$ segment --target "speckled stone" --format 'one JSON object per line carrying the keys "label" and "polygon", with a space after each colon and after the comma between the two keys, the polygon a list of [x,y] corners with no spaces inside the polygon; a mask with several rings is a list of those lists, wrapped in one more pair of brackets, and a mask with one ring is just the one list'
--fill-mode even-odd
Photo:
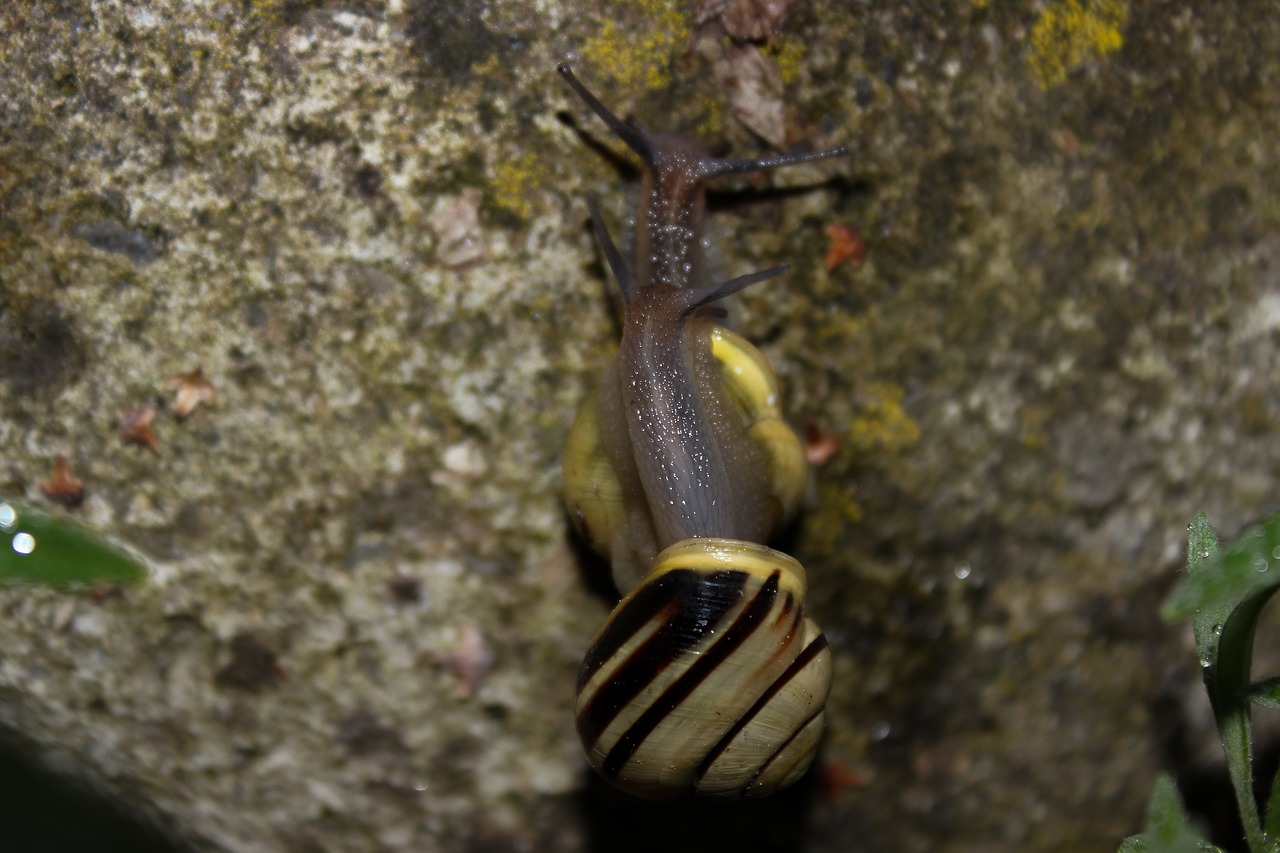
{"label": "speckled stone", "polygon": [[[0,589],[0,728],[203,850],[515,850],[1108,851],[1137,829],[1154,774],[1211,772],[1216,753],[1188,630],[1159,622],[1156,608],[1176,579],[1187,522],[1202,508],[1226,537],[1277,506],[1280,356],[1280,20],[1231,4],[1034,3],[794,4],[773,39],[726,50],[716,4],[396,0],[47,1],[0,9],[0,493],[35,501],[59,452],[86,486],[77,517],[147,555],[152,580],[121,592]],[[560,443],[618,333],[603,265],[586,226],[584,195],[597,192],[608,219],[625,233],[628,161],[553,73],[564,57],[618,113],[727,141],[737,153],[769,150],[748,128],[767,115],[771,138],[851,145],[848,160],[795,169],[721,197],[713,212],[714,258],[727,277],[788,260],[791,275],[738,296],[733,319],[778,368],[790,420],[840,440],[785,547],[807,566],[814,616],[831,638],[837,676],[818,781],[750,808],[649,807],[608,792],[586,772],[570,719],[579,656],[607,613],[600,570],[573,545],[558,497]],[[178,420],[166,379],[201,367],[217,397]],[[824,271],[825,225],[859,226],[866,259]],[[151,403],[161,454],[119,441],[120,416]],[[748,57],[774,103],[745,103],[735,57]],[[468,691],[446,660],[491,654]]]}

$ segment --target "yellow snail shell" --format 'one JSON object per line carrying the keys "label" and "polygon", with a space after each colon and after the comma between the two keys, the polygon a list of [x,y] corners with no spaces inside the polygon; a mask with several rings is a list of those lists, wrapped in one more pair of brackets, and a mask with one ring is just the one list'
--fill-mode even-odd
{"label": "yellow snail shell", "polygon": [[623,599],[589,648],[579,678],[576,715],[578,729],[593,766],[615,786],[643,797],[666,798],[688,794],[735,797],[765,795],[794,782],[810,765],[823,731],[824,707],[831,684],[831,661],[826,639],[804,612],[805,578],[803,568],[793,558],[765,546],[734,540],[706,538],[684,540],[663,551],[649,576]]}

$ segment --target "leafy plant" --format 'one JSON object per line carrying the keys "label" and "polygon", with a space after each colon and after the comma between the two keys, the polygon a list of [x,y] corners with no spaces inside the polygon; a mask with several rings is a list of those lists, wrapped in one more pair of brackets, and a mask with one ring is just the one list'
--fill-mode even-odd
{"label": "leafy plant", "polygon": [[[1193,620],[1194,635],[1206,687],[1223,747],[1249,853],[1280,853],[1280,774],[1272,783],[1264,815],[1259,815],[1254,791],[1251,705],[1280,708],[1280,678],[1250,682],[1254,639],[1261,612],[1280,585],[1280,515],[1262,522],[1224,552],[1204,513],[1199,514],[1188,528],[1188,578],[1172,592],[1161,611],[1167,621]],[[1171,780],[1162,776],[1153,787],[1145,833],[1125,840],[1120,853],[1177,853],[1181,851],[1216,850],[1192,830]]]}
{"label": "leafy plant", "polygon": [[1218,850],[1202,839],[1191,827],[1173,780],[1162,773],[1156,780],[1148,803],[1146,824],[1144,834],[1124,839],[1118,853],[1198,853]]}

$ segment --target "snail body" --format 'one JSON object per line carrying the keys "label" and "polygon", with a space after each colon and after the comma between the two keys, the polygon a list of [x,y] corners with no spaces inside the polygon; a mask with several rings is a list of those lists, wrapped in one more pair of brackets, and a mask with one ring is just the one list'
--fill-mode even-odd
{"label": "snail body", "polygon": [[[754,452],[758,453],[765,467],[772,525],[769,536],[790,520],[798,508],[807,479],[807,464],[800,440],[781,417],[778,383],[765,357],[746,340],[720,325],[712,324],[707,331],[712,357],[724,383],[724,390]],[[648,564],[639,567],[624,541],[615,557],[613,543],[623,531],[627,518],[623,488],[604,443],[599,412],[599,391],[585,401],[570,430],[564,463],[564,492],[575,527],[600,555],[612,561],[617,588],[627,590],[648,571]]]}
{"label": "snail body", "polygon": [[565,499],[576,525],[596,550],[609,559],[623,598],[590,646],[579,677],[576,714],[579,733],[595,770],[621,789],[646,797],[765,795],[792,783],[809,767],[820,740],[831,669],[826,640],[804,613],[805,573],[797,561],[764,545],[796,511],[808,471],[799,440],[781,418],[777,381],[762,353],[715,322],[717,300],[785,271],[784,265],[719,283],[707,283],[700,239],[707,181],[719,176],[783,166],[843,153],[845,148],[748,160],[715,158],[697,141],[673,134],[652,134],[615,116],[562,65],[557,69],[569,85],[646,164],[637,211],[634,262],[627,266],[592,201],[589,206],[599,242],[622,292],[625,314],[620,350],[572,426],[565,458]]}

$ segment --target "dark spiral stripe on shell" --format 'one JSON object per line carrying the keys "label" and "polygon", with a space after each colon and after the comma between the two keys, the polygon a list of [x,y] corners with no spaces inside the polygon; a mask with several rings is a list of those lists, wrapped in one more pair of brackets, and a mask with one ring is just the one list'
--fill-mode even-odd
{"label": "dark spiral stripe on shell", "polygon": [[[682,675],[669,685],[618,739],[606,756],[600,768],[605,777],[615,777],[655,729],[725,660],[749,638],[758,625],[768,614],[777,595],[781,571],[775,570],[720,638],[703,652]],[[703,627],[698,631],[699,637],[707,628]]]}
{"label": "dark spiral stripe on shell", "polygon": [[792,742],[804,732],[813,721],[825,713],[825,703],[814,709],[810,715],[799,725],[795,727],[790,737],[783,741],[773,753],[758,766],[748,781],[743,785],[741,790],[744,794],[770,766],[774,761],[788,749]]}
{"label": "dark spiral stripe on shell", "polygon": [[622,652],[633,636],[652,623],[659,623],[653,634],[643,643],[632,649],[612,673],[607,683],[599,686],[577,713],[577,726],[584,743],[593,744],[616,717],[653,681],[703,639],[708,626],[714,626],[742,599],[748,574],[732,570],[706,572],[678,568],[641,587],[632,598],[614,612],[602,634],[589,650],[579,675],[577,690],[579,697],[593,675]]}
{"label": "dark spiral stripe on shell", "polygon": [[[770,686],[757,701],[726,733],[705,757],[697,769],[696,778],[700,780],[722,754],[763,709],[815,660],[829,645],[824,633],[819,635],[808,644],[788,667]],[[746,787],[748,787],[812,720],[824,711],[825,703],[819,703],[811,716],[795,729],[791,737],[785,741],[766,759],[762,762]]]}

